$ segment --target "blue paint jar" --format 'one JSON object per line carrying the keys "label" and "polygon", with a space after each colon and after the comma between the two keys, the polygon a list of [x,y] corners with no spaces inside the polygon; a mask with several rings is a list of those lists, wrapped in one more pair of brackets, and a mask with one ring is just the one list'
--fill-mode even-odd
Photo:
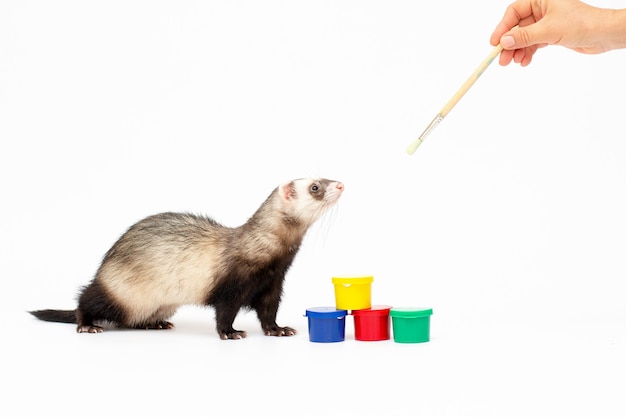
{"label": "blue paint jar", "polygon": [[345,319],[347,315],[347,310],[337,309],[334,307],[314,307],[306,310],[306,317],[308,317],[309,340],[312,342],[328,343],[333,342],[340,342],[345,340]]}

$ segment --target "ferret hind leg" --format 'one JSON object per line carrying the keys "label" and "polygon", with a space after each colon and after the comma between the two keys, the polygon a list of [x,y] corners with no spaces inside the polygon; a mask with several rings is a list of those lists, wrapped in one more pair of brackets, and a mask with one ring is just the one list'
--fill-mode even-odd
{"label": "ferret hind leg", "polygon": [[175,314],[178,308],[178,305],[168,305],[159,307],[151,316],[144,321],[133,325],[131,328],[138,329],[158,330],[167,329],[171,329],[175,327],[173,323],[172,323],[167,320]]}

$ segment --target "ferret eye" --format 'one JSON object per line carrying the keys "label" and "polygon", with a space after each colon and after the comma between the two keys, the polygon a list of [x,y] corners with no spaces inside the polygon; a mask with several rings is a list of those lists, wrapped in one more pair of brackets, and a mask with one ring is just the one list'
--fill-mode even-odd
{"label": "ferret eye", "polygon": [[317,184],[313,184],[311,187],[311,191],[314,192],[318,192],[319,190],[319,186]]}

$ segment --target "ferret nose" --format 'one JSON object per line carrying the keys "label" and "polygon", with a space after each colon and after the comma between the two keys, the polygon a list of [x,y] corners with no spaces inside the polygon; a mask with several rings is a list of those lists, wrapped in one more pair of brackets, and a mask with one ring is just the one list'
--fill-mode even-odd
{"label": "ferret nose", "polygon": [[342,182],[337,182],[336,187],[337,189],[342,191],[344,190],[344,186]]}

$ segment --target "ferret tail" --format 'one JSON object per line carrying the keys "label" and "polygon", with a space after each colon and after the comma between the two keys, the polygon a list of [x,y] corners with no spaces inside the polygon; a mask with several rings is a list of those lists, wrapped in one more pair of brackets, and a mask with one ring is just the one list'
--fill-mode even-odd
{"label": "ferret tail", "polygon": [[30,314],[41,320],[46,321],[52,322],[71,323],[77,323],[76,314],[76,310],[60,310],[46,309],[44,310],[30,311]]}

